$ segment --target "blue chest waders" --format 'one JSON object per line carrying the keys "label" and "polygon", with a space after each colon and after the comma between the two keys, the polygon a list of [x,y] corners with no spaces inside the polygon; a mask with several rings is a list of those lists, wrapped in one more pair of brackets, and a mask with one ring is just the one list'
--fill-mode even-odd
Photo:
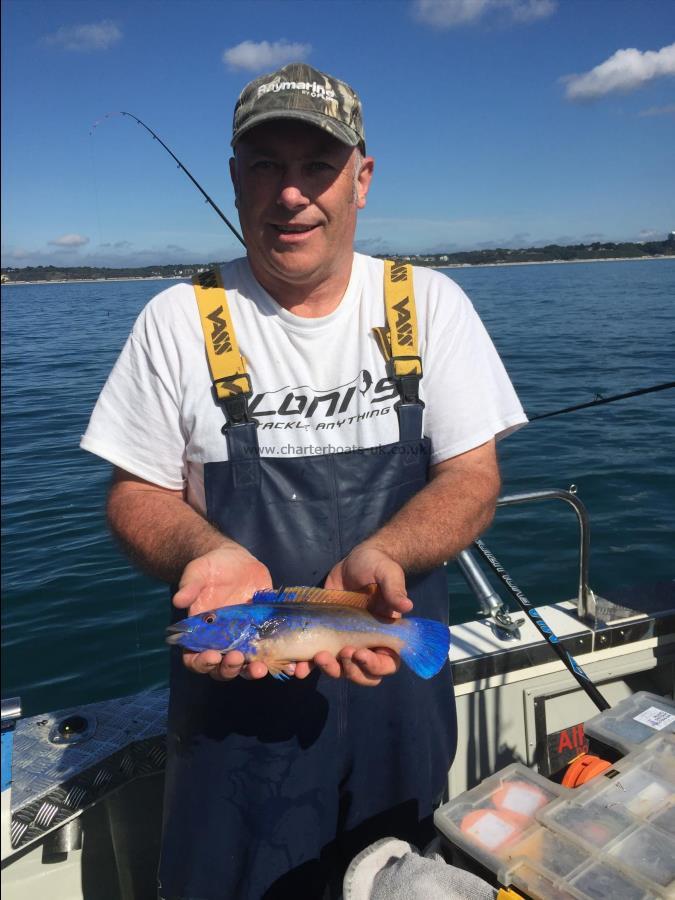
{"label": "blue chest waders", "polygon": [[[179,650],[172,650],[165,819],[159,893],[165,900],[272,900],[278,898],[313,900],[340,895],[343,869],[362,848],[383,836],[395,836],[421,845],[432,836],[431,814],[444,793],[456,743],[456,721],[449,663],[435,678],[425,682],[405,667],[373,689],[313,673],[306,679],[218,682],[185,670]],[[377,529],[428,482],[429,441],[421,436],[422,406],[416,397],[421,368],[406,379],[396,375],[391,358],[389,363],[401,397],[397,405],[400,441],[374,449],[308,457],[261,458],[258,453],[257,424],[248,418],[245,391],[233,390],[234,402],[224,401],[228,461],[205,464],[207,518],[269,567],[274,585],[321,585],[334,564]],[[406,579],[416,614],[448,622],[448,597],[443,567]],[[245,361],[230,383],[245,384]]]}

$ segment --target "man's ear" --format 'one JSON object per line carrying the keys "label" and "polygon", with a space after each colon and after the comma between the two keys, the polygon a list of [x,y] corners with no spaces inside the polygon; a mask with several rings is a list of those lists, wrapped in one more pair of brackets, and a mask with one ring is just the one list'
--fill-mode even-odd
{"label": "man's ear", "polygon": [[366,200],[372,179],[374,168],[374,161],[373,157],[364,157],[362,161],[360,171],[357,180],[357,209],[363,209],[366,205]]}

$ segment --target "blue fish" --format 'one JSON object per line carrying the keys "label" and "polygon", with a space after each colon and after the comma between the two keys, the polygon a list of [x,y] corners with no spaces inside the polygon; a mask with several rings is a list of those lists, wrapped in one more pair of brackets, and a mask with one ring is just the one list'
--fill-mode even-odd
{"label": "blue fish", "polygon": [[427,679],[438,673],[448,657],[450,636],[448,627],[440,622],[416,617],[389,619],[377,617],[366,609],[376,587],[372,586],[365,591],[349,592],[307,587],[297,587],[257,591],[248,603],[228,606],[189,617],[167,628],[167,643],[193,651],[212,649],[225,653],[231,650],[240,650],[248,662],[255,660],[263,662],[274,677],[286,679],[288,667],[295,662],[312,659],[319,651],[326,650],[336,655],[345,646],[374,648],[385,647],[394,650],[417,675]]}

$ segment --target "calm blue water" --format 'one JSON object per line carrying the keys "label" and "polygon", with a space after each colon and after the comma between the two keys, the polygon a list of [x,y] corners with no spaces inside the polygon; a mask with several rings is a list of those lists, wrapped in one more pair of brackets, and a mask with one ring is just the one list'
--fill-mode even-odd
{"label": "calm blue water", "polygon": [[[165,683],[166,657],[163,635],[168,603],[165,588],[134,572],[106,533],[103,510],[109,466],[77,448],[98,393],[141,307],[165,282],[108,283],[13,286],[2,290],[3,496],[2,504],[3,696],[21,695],[27,714],[122,694]],[[530,415],[675,378],[675,259],[448,270],[472,297],[495,342]],[[597,592],[672,577],[675,527],[674,392],[668,391],[532,424],[500,445],[505,493],[577,484],[592,521],[591,585]],[[501,511],[486,540],[532,602],[566,599],[576,593],[576,527],[573,513],[552,503]],[[474,607],[453,567],[450,577],[454,621],[471,618]]]}

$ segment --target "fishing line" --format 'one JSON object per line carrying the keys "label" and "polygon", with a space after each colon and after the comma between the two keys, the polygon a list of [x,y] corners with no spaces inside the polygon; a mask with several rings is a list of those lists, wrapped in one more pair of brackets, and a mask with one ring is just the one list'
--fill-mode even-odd
{"label": "fishing line", "polygon": [[98,230],[99,247],[103,244],[100,211],[100,198],[99,183],[95,161],[93,142],[89,142],[89,147],[90,151],[89,155],[90,161],[90,167],[94,191],[95,205],[95,212]]}
{"label": "fishing line", "polygon": [[675,380],[645,388],[637,389],[629,392],[608,397],[603,397],[599,395],[592,401],[563,408],[558,410],[528,417],[530,422],[537,420],[564,414],[582,409],[588,408],[654,392],[675,388]]}
{"label": "fishing line", "polygon": [[525,596],[491,552],[481,540],[475,540],[474,545],[484,559],[506,587],[521,608],[560,658],[565,666],[600,711],[611,708],[609,704],[571,654],[560,645],[558,638],[544,621],[538,611]]}
{"label": "fishing line", "polygon": [[125,111],[120,111],[107,114],[92,125],[90,135],[93,135],[94,129],[106,119],[116,115],[128,116],[133,119],[149,133],[169,154],[197,188],[206,200],[245,248],[245,242],[239,233],[212,199],[200,185],[189,171],[184,165],[154,131],[135,115]]}

